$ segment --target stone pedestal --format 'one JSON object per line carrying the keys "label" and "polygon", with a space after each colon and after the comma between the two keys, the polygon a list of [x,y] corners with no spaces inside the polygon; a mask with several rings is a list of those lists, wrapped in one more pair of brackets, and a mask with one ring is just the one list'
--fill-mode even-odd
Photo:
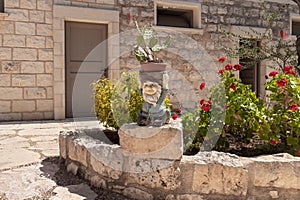
{"label": "stone pedestal", "polygon": [[183,136],[181,123],[178,120],[160,127],[146,126],[139,126],[135,123],[131,124],[126,124],[121,127],[118,133],[119,135],[121,148],[140,157],[160,159],[180,160],[182,156],[183,152]]}

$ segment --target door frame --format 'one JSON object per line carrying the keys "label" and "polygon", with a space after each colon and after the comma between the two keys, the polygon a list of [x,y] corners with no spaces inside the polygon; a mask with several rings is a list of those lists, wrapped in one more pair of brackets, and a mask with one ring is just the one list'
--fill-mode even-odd
{"label": "door frame", "polygon": [[114,41],[108,40],[108,55],[107,53],[108,61],[108,78],[112,80],[114,79],[118,79],[120,75],[120,68],[118,60],[114,60],[119,54],[119,40],[118,36],[119,30],[119,11],[115,10],[110,10],[90,8],[85,8],[68,6],[58,5],[54,5],[53,12],[53,30],[54,52],[54,60],[53,64],[54,70],[54,86],[53,90],[54,98],[54,119],[65,119],[66,115],[65,110],[65,94],[66,96],[65,82],[65,22],[68,21],[90,23],[107,24],[108,32],[108,38],[114,35]]}

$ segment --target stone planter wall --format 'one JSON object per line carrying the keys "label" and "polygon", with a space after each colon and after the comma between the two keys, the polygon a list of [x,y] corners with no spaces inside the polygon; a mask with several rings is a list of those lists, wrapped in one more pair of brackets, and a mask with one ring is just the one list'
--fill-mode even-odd
{"label": "stone planter wall", "polygon": [[285,199],[294,200],[299,199],[300,193],[300,158],[294,157],[288,154],[280,154],[250,158],[239,157],[234,155],[218,152],[201,152],[194,156],[183,156],[181,161],[175,161],[164,159],[142,159],[122,150],[119,145],[114,145],[106,144],[97,139],[103,136],[96,129],[77,132],[65,132],[61,133],[59,138],[60,152],[61,157],[65,160],[68,171],[82,176],[95,186],[111,190],[132,198],[144,200],[150,199],[183,200],[221,199],[232,200],[240,199],[251,200]]}

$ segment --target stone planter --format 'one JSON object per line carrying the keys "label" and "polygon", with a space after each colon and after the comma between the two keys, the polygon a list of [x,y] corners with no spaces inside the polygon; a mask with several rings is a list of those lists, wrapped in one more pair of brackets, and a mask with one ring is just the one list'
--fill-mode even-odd
{"label": "stone planter", "polygon": [[[123,149],[118,145],[109,145],[99,140],[101,133],[94,130],[87,130],[76,132],[62,132],[59,137],[60,155],[65,161],[68,171],[84,176],[93,186],[103,188],[117,192],[134,199],[147,200],[172,200],[176,199],[181,200],[185,199],[198,200],[271,200],[275,199],[282,200],[298,200],[300,196],[300,158],[292,156],[286,153],[249,158],[241,157],[231,154],[213,151],[209,152],[201,152],[194,156],[183,156],[181,160],[171,160],[168,158],[147,158],[147,154],[139,156]],[[135,152],[141,147],[135,147]],[[121,143],[126,146],[123,142],[121,137]],[[128,145],[129,150],[133,150]],[[125,134],[129,136],[133,134]]]}

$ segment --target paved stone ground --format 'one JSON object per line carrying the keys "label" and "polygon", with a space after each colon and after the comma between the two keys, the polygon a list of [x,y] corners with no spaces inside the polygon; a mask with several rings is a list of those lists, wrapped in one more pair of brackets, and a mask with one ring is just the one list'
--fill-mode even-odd
{"label": "paved stone ground", "polygon": [[124,196],[103,190],[91,187],[83,180],[66,172],[65,165],[59,160],[58,136],[60,131],[71,130],[75,130],[75,127],[99,127],[98,122],[90,121],[76,122],[63,120],[65,121],[45,121],[23,122],[5,122],[0,123],[0,200],[80,200],[85,199],[90,200],[105,199],[114,200],[112,199],[120,200],[129,199]]}

